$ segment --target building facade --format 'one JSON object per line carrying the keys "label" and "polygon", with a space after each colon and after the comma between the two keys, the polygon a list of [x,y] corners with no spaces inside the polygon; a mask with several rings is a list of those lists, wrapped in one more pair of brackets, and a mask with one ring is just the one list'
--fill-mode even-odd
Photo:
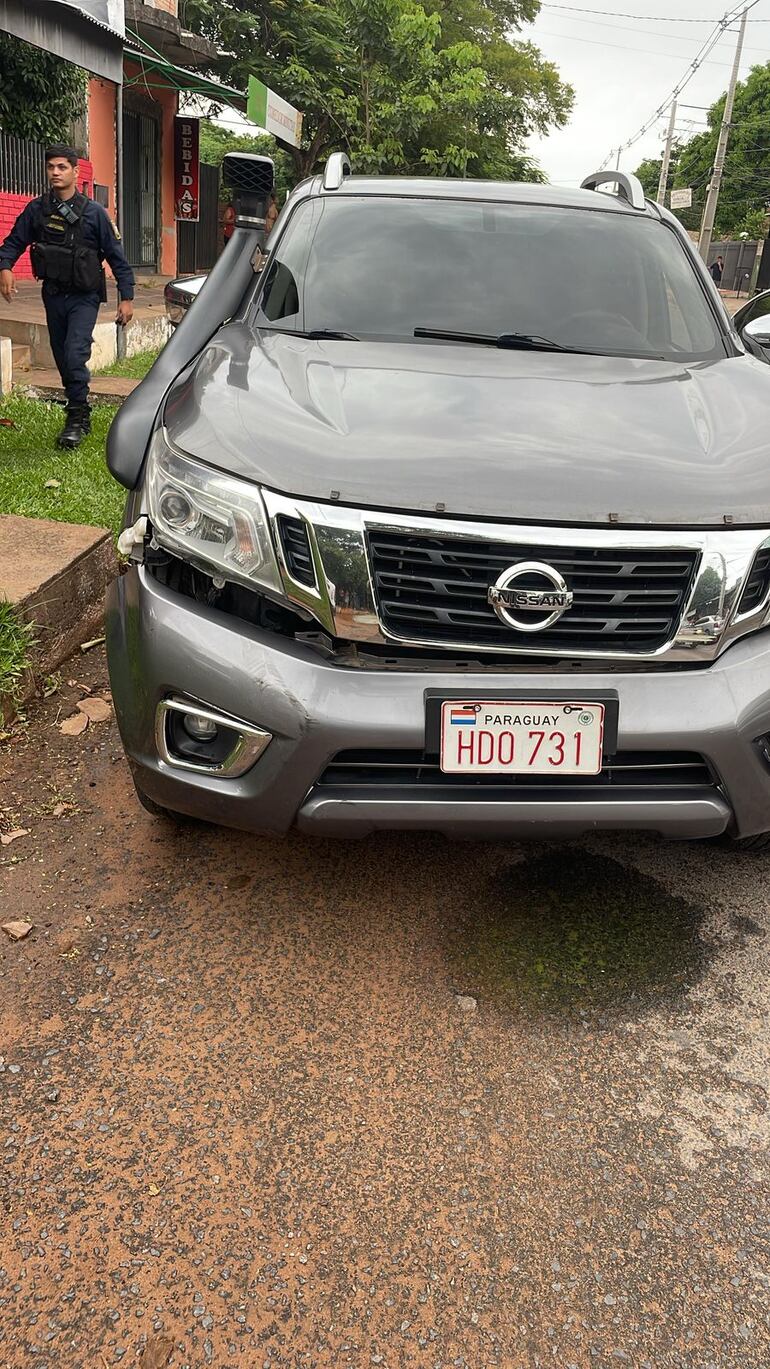
{"label": "building facade", "polygon": [[[119,220],[127,256],[136,273],[174,275],[178,268],[178,242],[175,216],[174,121],[182,94],[190,89],[213,95],[237,97],[237,92],[227,92],[201,74],[199,68],[213,63],[217,49],[205,40],[184,31],[178,18],[178,0],[126,0],[122,100],[115,85],[93,77],[89,83],[88,114],[88,153],[92,166],[97,198],[101,198],[111,214]],[[118,149],[118,126],[122,137],[122,148]]]}
{"label": "building facade", "polygon": [[[125,32],[120,36],[97,19],[87,19],[77,4],[52,4],[48,17],[60,27],[47,31],[45,15],[36,14],[34,28],[20,7],[19,27],[7,30],[36,46],[59,50],[64,59],[90,62],[86,116],[74,134],[62,129],[62,141],[74,135],[81,157],[80,188],[103,204],[120,227],[127,256],[136,274],[174,276],[179,270],[179,246],[175,208],[174,123],[183,95],[192,91],[245,110],[246,98],[203,75],[218,54],[213,44],[184,30],[178,15],[178,0],[125,0]],[[0,132],[0,240],[6,233],[26,202],[45,189],[43,148]],[[26,254],[17,268],[20,279],[32,274]],[[122,53],[116,72],[114,44],[122,41]],[[103,0],[108,16],[118,0]],[[190,236],[195,226],[187,223],[181,229]],[[122,81],[111,79],[122,67]],[[72,23],[70,33],[59,16]],[[108,52],[102,53],[99,43],[103,39]],[[15,4],[17,0],[0,0],[4,4]]]}

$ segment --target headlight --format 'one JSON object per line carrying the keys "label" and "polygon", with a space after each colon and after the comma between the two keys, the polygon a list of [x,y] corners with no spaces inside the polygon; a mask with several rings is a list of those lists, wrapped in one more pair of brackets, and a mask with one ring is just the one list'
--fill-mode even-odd
{"label": "headlight", "polygon": [[272,546],[267,518],[259,490],[256,486],[217,472],[171,449],[163,429],[158,429],[151,442],[147,467],[148,510],[155,538],[158,543],[206,572],[250,586],[263,588],[283,599],[284,593]]}

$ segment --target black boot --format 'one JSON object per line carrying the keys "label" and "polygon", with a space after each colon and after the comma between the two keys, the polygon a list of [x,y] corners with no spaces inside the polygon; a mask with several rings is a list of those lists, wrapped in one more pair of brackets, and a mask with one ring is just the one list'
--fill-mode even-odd
{"label": "black boot", "polygon": [[73,449],[79,446],[84,437],[90,432],[90,410],[87,402],[80,404],[69,404],[64,428],[57,439],[57,447],[64,449]]}

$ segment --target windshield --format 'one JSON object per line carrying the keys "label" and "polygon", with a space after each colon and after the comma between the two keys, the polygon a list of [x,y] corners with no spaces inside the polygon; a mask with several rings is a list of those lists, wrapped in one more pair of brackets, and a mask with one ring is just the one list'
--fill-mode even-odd
{"label": "windshield", "polygon": [[455,200],[343,196],[311,199],[298,206],[275,248],[258,303],[257,324],[299,332],[331,332],[363,337],[414,340],[415,329],[483,335],[493,341],[498,335],[515,333],[549,340],[558,347],[602,354],[690,361],[725,357],[725,346],[693,267],[675,233],[652,219],[605,211],[580,211],[562,207]]}

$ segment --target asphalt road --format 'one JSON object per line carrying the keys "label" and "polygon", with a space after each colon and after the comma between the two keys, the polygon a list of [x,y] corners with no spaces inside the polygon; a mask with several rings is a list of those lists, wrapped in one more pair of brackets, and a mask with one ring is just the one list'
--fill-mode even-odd
{"label": "asphalt road", "polygon": [[[4,746],[1,829],[29,832],[0,848],[1,920],[29,918],[35,929],[18,943],[0,935],[0,1364],[9,1369],[180,1366],[518,1366],[753,1369],[770,1363],[768,1235],[769,860],[625,837],[554,846],[453,845],[438,837],[385,836],[349,845],[292,838],[284,843],[154,821],[136,805],[113,722],[94,723],[79,737],[58,730],[83,692],[65,683]],[[107,686],[104,660],[93,654],[69,668],[98,693]]]}

